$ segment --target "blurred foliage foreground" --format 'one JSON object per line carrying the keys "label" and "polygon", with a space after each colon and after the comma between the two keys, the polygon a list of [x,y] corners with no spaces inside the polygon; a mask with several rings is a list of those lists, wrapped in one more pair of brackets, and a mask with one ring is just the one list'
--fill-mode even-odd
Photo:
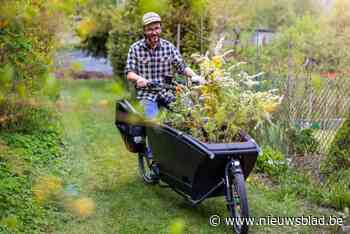
{"label": "blurred foliage foreground", "polygon": [[[95,209],[95,203],[88,198],[75,198],[65,191],[66,186],[62,178],[66,171],[62,165],[64,161],[64,143],[62,139],[62,128],[59,115],[51,108],[41,104],[39,100],[48,97],[54,99],[58,98],[59,86],[55,79],[49,75],[51,71],[52,55],[57,45],[56,36],[62,16],[72,13],[69,4],[73,5],[80,1],[49,1],[38,0],[34,1],[20,0],[16,1],[4,0],[0,6],[0,158],[0,233],[29,233],[52,232],[56,223],[66,222],[72,214],[82,217],[88,217]],[[214,57],[197,57],[202,73],[208,83],[196,88],[182,90],[174,106],[182,115],[174,114],[165,116],[178,128],[184,128],[199,139],[212,142],[233,142],[241,126],[245,131],[253,130],[270,118],[269,114],[275,111],[281,98],[272,91],[264,92],[256,92],[254,88],[259,74],[250,76],[234,63],[226,63],[225,54]],[[350,206],[348,157],[348,122],[346,122],[344,129],[336,136],[323,170],[328,176],[325,186],[320,186],[306,176],[301,176],[288,168],[286,160],[280,152],[266,147],[263,156],[258,159],[257,171],[269,174],[277,187],[281,200],[292,193],[322,205],[326,205],[342,209]],[[122,33],[120,38],[125,38],[129,29],[124,28],[114,33]],[[302,141],[300,151],[311,151]],[[237,121],[228,123],[227,119],[234,119]],[[187,118],[189,114],[193,121],[187,121]],[[87,95],[82,95],[84,100],[88,100]],[[129,16],[127,11],[121,18]],[[187,108],[190,101],[193,108]],[[218,131],[226,133],[219,136]]]}
{"label": "blurred foliage foreground", "polygon": [[[53,55],[58,45],[57,35],[61,30],[65,20],[69,14],[73,13],[75,7],[80,1],[72,0],[68,1],[20,0],[3,0],[0,6],[0,233],[34,233],[51,232],[55,223],[67,219],[69,215],[64,215],[63,208],[73,209],[79,215],[84,216],[94,209],[94,204],[85,199],[81,202],[88,205],[81,209],[80,203],[63,193],[63,183],[59,176],[66,171],[62,168],[63,147],[62,136],[62,129],[59,116],[55,109],[46,104],[49,99],[57,100],[59,92],[59,86],[55,78],[50,75],[52,71]],[[58,201],[56,197],[63,197],[69,207]],[[48,198],[52,198],[48,203]]]}
{"label": "blurred foliage foreground", "polygon": [[41,103],[9,103],[1,102],[0,109],[2,113],[6,112],[6,116],[11,116],[11,120],[0,124],[0,233],[47,233],[55,230],[61,225],[74,217],[81,219],[87,218],[94,213],[95,207],[94,201],[87,197],[81,196],[66,182],[70,169],[67,165],[67,146],[69,142],[64,142],[64,130],[62,122],[62,117],[53,106],[45,105]]}
{"label": "blurred foliage foreground", "polygon": [[1,113],[5,112],[13,118],[0,126],[0,233],[36,233],[49,230],[58,214],[55,206],[47,206],[42,203],[47,197],[32,190],[39,182],[41,176],[46,183],[41,190],[49,196],[56,194],[60,188],[60,181],[57,177],[52,175],[60,171],[60,159],[62,155],[61,146],[61,129],[58,119],[58,115],[53,113],[51,109],[25,104],[21,105],[17,103],[16,105],[3,102],[0,106]]}
{"label": "blurred foliage foreground", "polygon": [[[0,101],[14,95],[21,98],[25,98],[33,96],[44,95],[53,90],[48,90],[48,85],[53,86],[54,81],[49,75],[52,69],[53,55],[57,46],[57,35],[62,28],[64,18],[66,9],[60,4],[54,2],[58,1],[25,1],[27,0],[11,1],[6,0],[1,2],[0,10],[1,14],[0,19]],[[57,95],[57,92],[52,95]]]}

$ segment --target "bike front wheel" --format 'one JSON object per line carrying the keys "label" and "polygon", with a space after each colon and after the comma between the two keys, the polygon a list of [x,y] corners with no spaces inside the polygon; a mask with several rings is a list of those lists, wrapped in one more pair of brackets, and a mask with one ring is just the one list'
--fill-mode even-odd
{"label": "bike front wheel", "polygon": [[157,173],[155,171],[155,167],[154,162],[152,159],[152,154],[147,138],[146,139],[145,144],[145,148],[144,152],[140,152],[138,155],[138,167],[140,176],[141,176],[145,183],[149,184],[153,184],[157,183],[158,179]]}
{"label": "bike front wheel", "polygon": [[228,209],[233,222],[233,233],[240,234],[244,234],[248,233],[248,225],[247,220],[249,217],[249,210],[246,190],[245,185],[244,177],[242,172],[236,172],[231,168],[229,171],[229,183],[228,190],[226,195],[228,202]]}
{"label": "bike front wheel", "polygon": [[153,177],[154,172],[152,170],[152,159],[151,159],[144,153],[139,153],[138,158],[138,167],[140,176],[141,176],[145,183],[151,184],[154,183],[154,175]]}

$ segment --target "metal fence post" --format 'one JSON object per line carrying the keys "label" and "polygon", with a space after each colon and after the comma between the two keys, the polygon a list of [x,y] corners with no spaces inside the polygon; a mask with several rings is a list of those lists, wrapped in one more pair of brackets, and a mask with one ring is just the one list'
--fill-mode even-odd
{"label": "metal fence post", "polygon": [[200,53],[203,54],[203,16],[201,13],[201,16],[200,21],[201,19],[200,26]]}
{"label": "metal fence post", "polygon": [[181,29],[181,25],[179,24],[177,24],[177,48],[180,52],[180,43]]}

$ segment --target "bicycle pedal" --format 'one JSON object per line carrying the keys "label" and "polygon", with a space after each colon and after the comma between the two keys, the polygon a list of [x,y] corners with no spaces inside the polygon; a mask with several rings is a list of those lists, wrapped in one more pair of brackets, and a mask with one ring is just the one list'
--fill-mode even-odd
{"label": "bicycle pedal", "polygon": [[149,173],[149,176],[153,182],[158,182],[160,178],[159,177],[157,174],[152,171]]}

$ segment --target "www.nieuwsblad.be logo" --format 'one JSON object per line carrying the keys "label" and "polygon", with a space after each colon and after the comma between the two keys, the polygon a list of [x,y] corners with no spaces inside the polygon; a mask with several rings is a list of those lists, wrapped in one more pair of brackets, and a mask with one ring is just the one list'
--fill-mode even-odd
{"label": "www.nieuwsblad.be logo", "polygon": [[220,216],[216,215],[212,215],[209,220],[209,224],[214,227],[218,226],[222,223],[226,225],[230,226],[237,225],[242,225],[246,224],[249,226],[257,225],[257,226],[261,225],[282,226],[316,226],[339,225],[343,225],[343,218],[341,217],[330,216],[326,217],[327,216],[321,216],[317,217],[315,216],[311,216],[285,217],[268,216],[264,217],[228,217],[224,218],[223,223],[221,220]]}

